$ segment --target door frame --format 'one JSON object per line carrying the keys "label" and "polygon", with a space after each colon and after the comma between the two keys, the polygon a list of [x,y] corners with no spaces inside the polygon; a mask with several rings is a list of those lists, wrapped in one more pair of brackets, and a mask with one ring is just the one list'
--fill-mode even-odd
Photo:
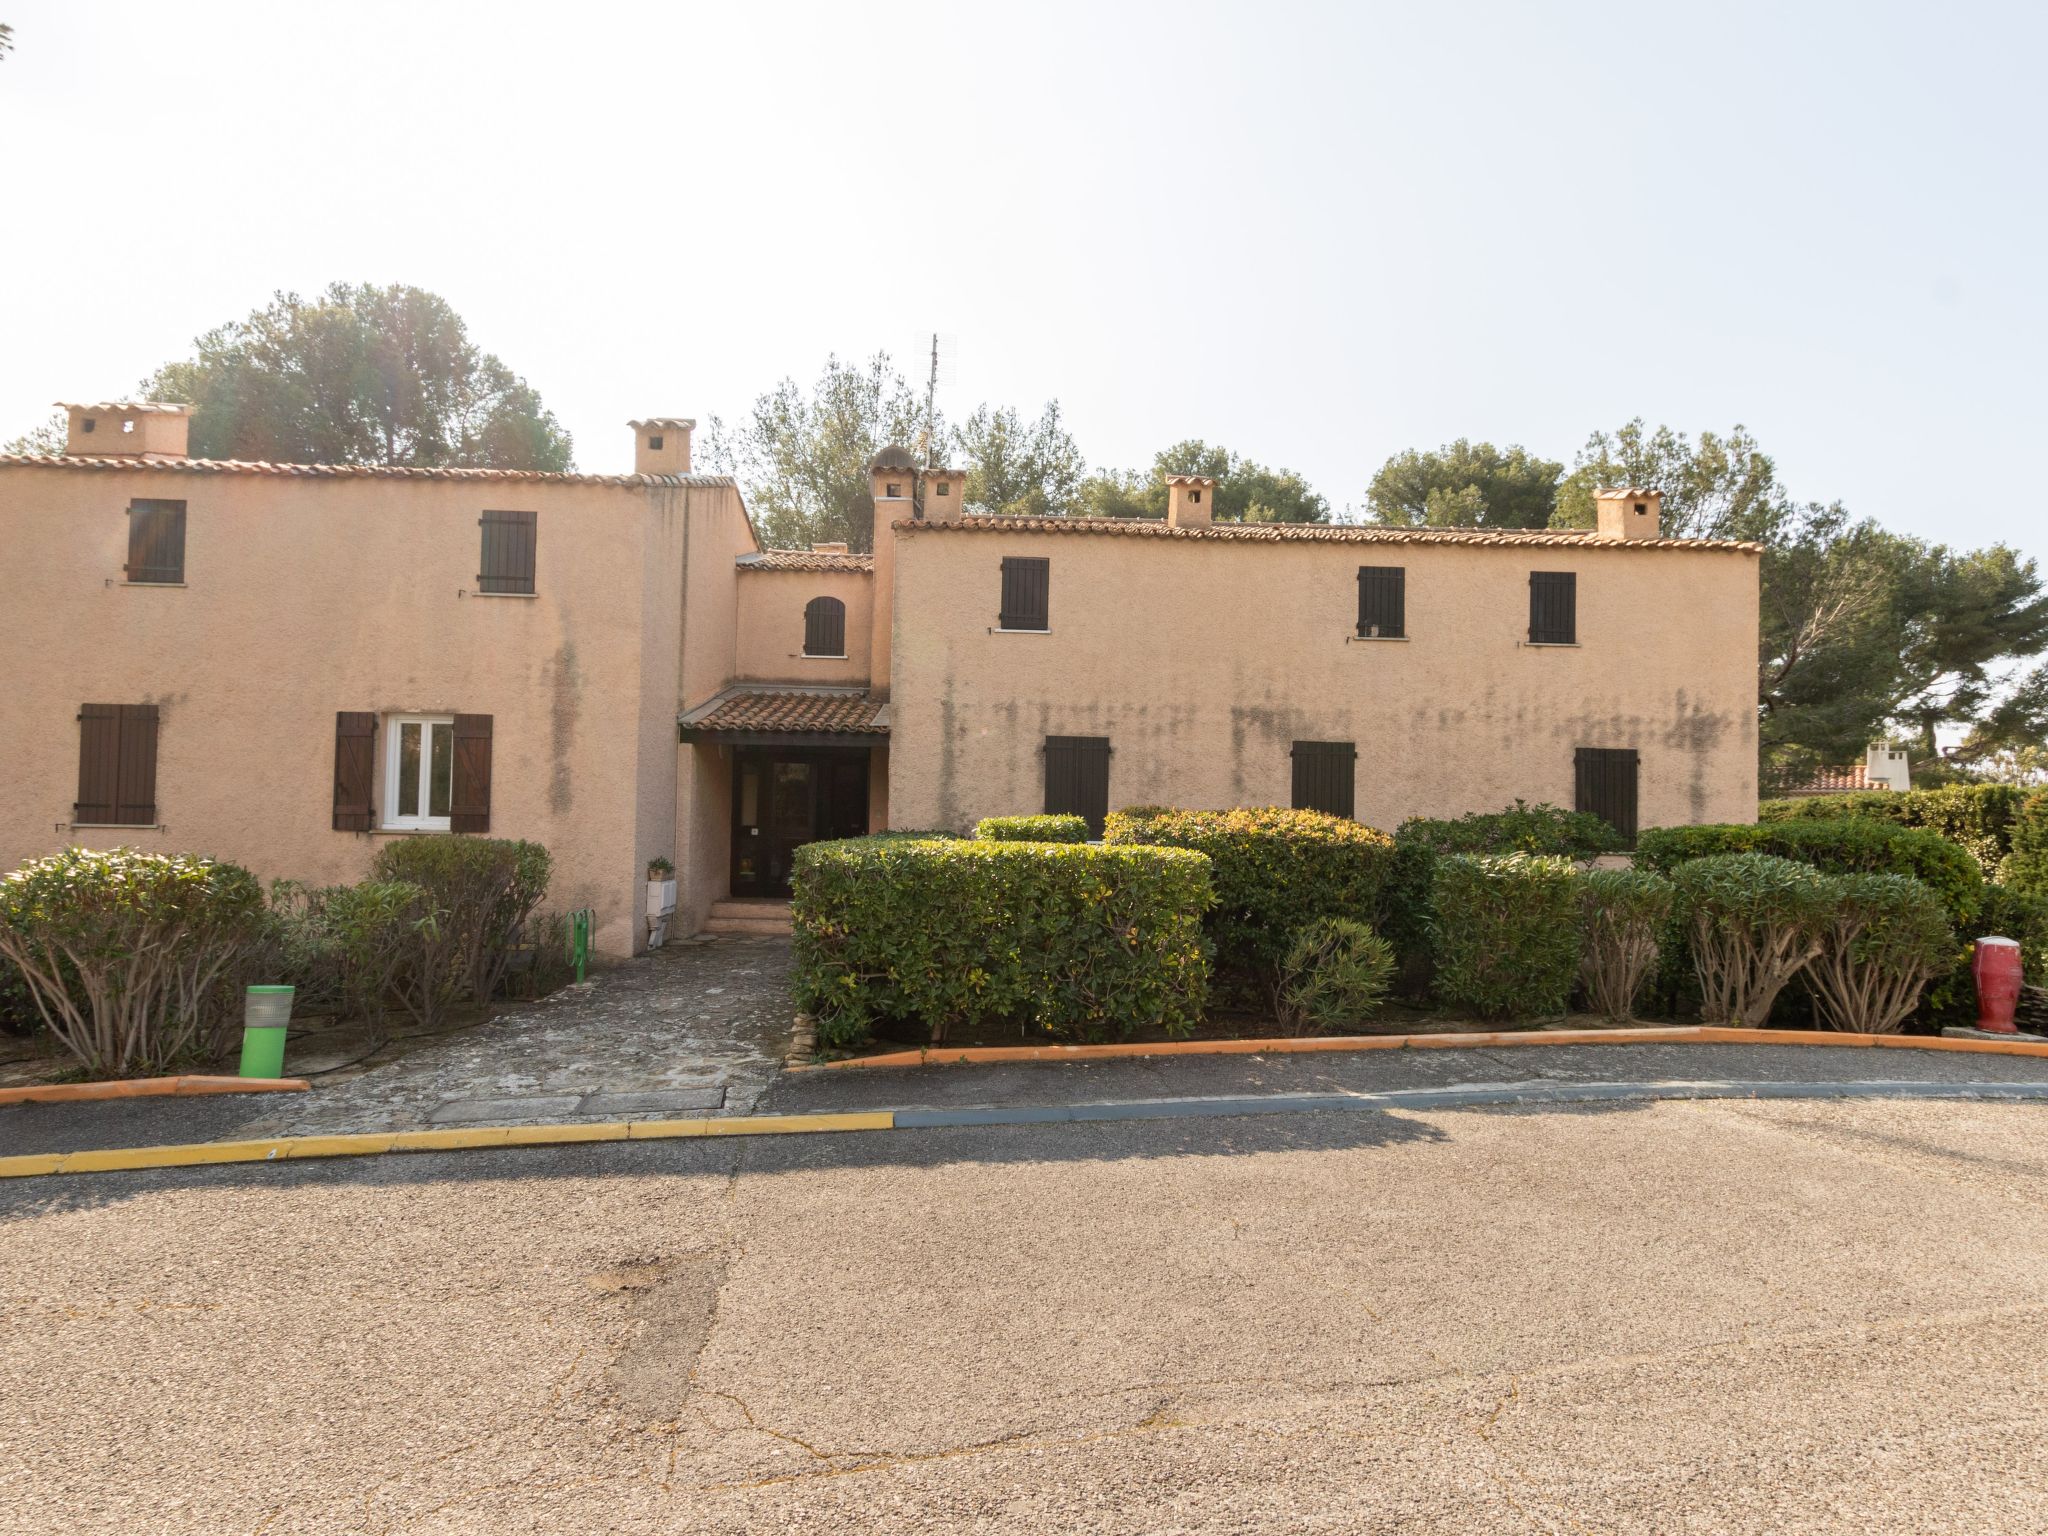
{"label": "door frame", "polygon": [[[730,776],[728,888],[734,898],[772,899],[787,897],[786,874],[775,873],[784,855],[809,842],[836,836],[863,835],[868,831],[872,765],[871,749],[866,746],[828,746],[734,745]],[[777,764],[802,763],[812,767],[808,813],[808,835],[784,846],[781,839],[766,835],[773,773]],[[742,821],[744,782],[750,767],[760,772],[755,823]],[[832,770],[849,766],[859,767],[857,786],[847,785],[844,805],[835,799]],[[741,855],[751,848],[759,853],[753,873],[742,878]]]}

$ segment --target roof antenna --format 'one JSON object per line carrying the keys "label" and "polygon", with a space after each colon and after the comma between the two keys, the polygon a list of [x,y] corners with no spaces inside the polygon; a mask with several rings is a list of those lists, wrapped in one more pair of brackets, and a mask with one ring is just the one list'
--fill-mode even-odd
{"label": "roof antenna", "polygon": [[934,332],[930,334],[930,364],[927,389],[926,416],[923,445],[927,468],[939,468],[939,447],[936,431],[936,392],[941,382],[951,385],[957,380],[957,340],[953,335]]}

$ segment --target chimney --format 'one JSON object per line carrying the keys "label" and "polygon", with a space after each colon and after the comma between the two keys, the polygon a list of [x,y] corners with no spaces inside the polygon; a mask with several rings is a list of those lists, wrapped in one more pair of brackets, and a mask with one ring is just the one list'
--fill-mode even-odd
{"label": "chimney", "polygon": [[1911,789],[1910,765],[1907,752],[1884,742],[1875,742],[1868,745],[1866,754],[1865,779],[1869,785],[1903,792]]}
{"label": "chimney", "polygon": [[1596,512],[1596,538],[1609,541],[1634,541],[1654,539],[1661,537],[1661,492],[1653,489],[1623,487],[1619,488],[1597,488],[1594,493]]}
{"label": "chimney", "polygon": [[1167,525],[1171,527],[1206,527],[1212,523],[1214,478],[1189,474],[1175,474],[1166,476],[1168,491]]}
{"label": "chimney", "polygon": [[923,492],[921,505],[912,514],[925,522],[957,522],[962,514],[966,471],[952,468],[932,468],[922,471],[920,478]]}
{"label": "chimney", "polygon": [[844,555],[849,553],[850,547],[848,543],[844,541],[834,542],[814,542],[811,546],[811,552],[819,554],[836,555]]}
{"label": "chimney", "polygon": [[628,423],[635,433],[635,473],[646,475],[686,475],[691,473],[691,435],[695,426],[694,420],[682,418],[652,418]]}
{"label": "chimney", "polygon": [[878,703],[889,698],[897,533],[893,523],[913,517],[915,487],[919,472],[915,458],[901,447],[890,445],[875,454],[869,466],[873,502],[870,694]]}
{"label": "chimney", "polygon": [[92,404],[56,402],[69,415],[66,454],[77,456],[136,457],[151,459],[185,458],[188,454],[190,404],[160,402],[108,402]]}

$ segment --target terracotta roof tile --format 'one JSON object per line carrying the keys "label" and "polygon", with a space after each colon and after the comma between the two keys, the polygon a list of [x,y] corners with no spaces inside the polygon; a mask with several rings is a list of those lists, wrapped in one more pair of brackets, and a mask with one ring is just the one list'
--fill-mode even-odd
{"label": "terracotta roof tile", "polygon": [[865,689],[777,687],[771,685],[732,687],[681,717],[681,725],[690,732],[729,732],[774,734],[885,734],[888,726],[879,718],[882,708]]}
{"label": "terracotta roof tile", "polygon": [[1804,782],[1787,786],[1778,792],[1787,798],[1821,794],[1859,792],[1868,790],[1889,788],[1888,784],[1868,780],[1865,764],[1856,764],[1851,766],[1823,768],[1816,771]]}
{"label": "terracotta roof tile", "polygon": [[1596,540],[1589,529],[1498,530],[1446,528],[1413,528],[1352,524],[1266,524],[1222,523],[1177,527],[1158,519],[1085,518],[1036,515],[967,515],[945,522],[898,520],[892,525],[899,531],[936,532],[1013,532],[1072,535],[1101,534],[1131,537],[1252,543],[1307,542],[1350,544],[1447,544],[1458,545],[1566,547],[1590,544],[1614,550],[1683,549],[1761,553],[1758,543],[1696,539]]}
{"label": "terracotta roof tile", "polygon": [[737,557],[737,564],[740,570],[810,572],[849,571],[872,572],[874,557],[870,554],[840,553],[804,550],[770,549],[757,553],[744,554]]}
{"label": "terracotta roof tile", "polygon": [[98,471],[128,470],[162,474],[259,474],[288,477],[482,481],[623,486],[733,487],[736,483],[731,477],[712,475],[599,475],[478,468],[430,468],[376,465],[276,464],[266,462],[180,458],[151,458],[123,456],[22,455],[0,454],[0,467],[17,466]]}

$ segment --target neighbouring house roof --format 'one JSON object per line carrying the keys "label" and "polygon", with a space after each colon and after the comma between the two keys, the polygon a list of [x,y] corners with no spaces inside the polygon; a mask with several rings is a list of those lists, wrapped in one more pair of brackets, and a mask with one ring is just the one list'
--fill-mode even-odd
{"label": "neighbouring house roof", "polygon": [[1487,529],[1386,527],[1377,525],[1288,523],[1219,523],[1175,527],[1160,519],[970,514],[948,521],[896,520],[894,529],[924,533],[1013,532],[1075,536],[1093,534],[1130,537],[1251,543],[1311,542],[1350,544],[1439,544],[1501,546],[1571,547],[1591,544],[1603,550],[1684,549],[1760,553],[1763,545],[1754,542],[1671,538],[1632,540],[1599,540],[1590,529],[1492,530]]}
{"label": "neighbouring house roof", "polygon": [[1865,763],[1839,767],[1825,767],[1817,770],[1803,782],[1786,784],[1775,792],[1779,796],[1789,798],[1838,793],[1846,793],[1891,789],[1889,782],[1869,779]]}
{"label": "neighbouring house roof", "polygon": [[876,701],[866,688],[781,685],[738,685],[727,689],[678,718],[683,740],[751,738],[840,737],[855,745],[859,740],[887,737],[887,704]]}
{"label": "neighbouring house roof", "polygon": [[297,464],[171,457],[0,454],[0,467],[19,466],[100,471],[139,471],[158,474],[259,474],[290,477],[492,481],[636,487],[649,486],[736,488],[733,477],[717,475],[662,475],[640,474],[605,475],[478,468],[311,464]]}
{"label": "neighbouring house roof", "polygon": [[873,558],[871,554],[841,553],[784,549],[770,549],[757,553],[742,554],[735,559],[740,570],[802,572],[873,571]]}

